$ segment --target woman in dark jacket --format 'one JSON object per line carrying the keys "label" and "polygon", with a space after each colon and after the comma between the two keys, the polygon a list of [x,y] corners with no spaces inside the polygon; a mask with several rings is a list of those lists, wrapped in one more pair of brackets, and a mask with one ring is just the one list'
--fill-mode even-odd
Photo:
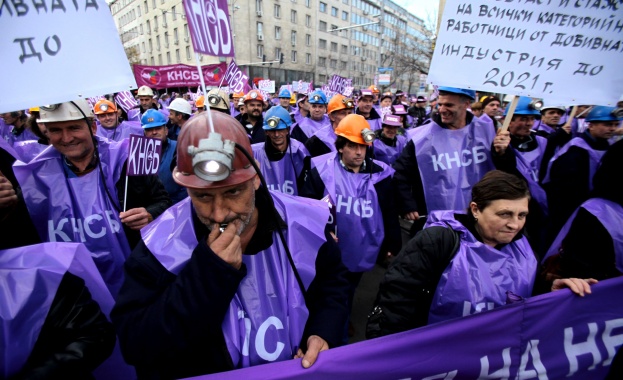
{"label": "woman in dark jacket", "polygon": [[[486,174],[472,189],[472,196],[467,215],[446,211],[431,212],[426,228],[418,233],[403,249],[392,263],[380,285],[377,303],[368,320],[367,337],[372,338],[399,332],[497,307],[506,304],[508,291],[514,296],[527,297],[531,296],[537,271],[537,261],[522,231],[528,213],[529,191],[525,181],[511,174],[495,170]],[[558,279],[553,282],[551,291],[568,287],[577,294],[590,293],[590,285],[596,280]]]}

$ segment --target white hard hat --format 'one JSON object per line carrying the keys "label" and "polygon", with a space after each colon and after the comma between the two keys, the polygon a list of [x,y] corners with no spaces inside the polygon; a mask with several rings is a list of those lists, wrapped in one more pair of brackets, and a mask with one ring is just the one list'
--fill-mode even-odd
{"label": "white hard hat", "polygon": [[562,113],[566,112],[566,107],[557,105],[545,105],[541,107],[540,111],[542,114],[548,109],[554,109],[564,112]]}
{"label": "white hard hat", "polygon": [[88,103],[85,99],[77,99],[72,102],[68,102],[44,106],[40,106],[40,118],[36,121],[43,123],[58,122],[75,120],[79,120],[85,117],[94,117],[93,111]]}
{"label": "white hard hat", "polygon": [[505,95],[505,97],[503,99],[504,102],[512,102],[515,97],[515,95],[512,95],[508,94],[510,95]]}
{"label": "white hard hat", "polygon": [[140,96],[148,96],[153,97],[154,95],[153,91],[150,87],[146,86],[141,86],[138,90],[137,95]]}
{"label": "white hard hat", "polygon": [[169,110],[173,110],[178,112],[183,113],[190,115],[192,115],[192,108],[189,102],[184,99],[180,98],[176,98],[171,102],[169,106]]}
{"label": "white hard hat", "polygon": [[240,106],[243,106],[244,104],[244,98],[240,98],[238,102],[239,107]]}

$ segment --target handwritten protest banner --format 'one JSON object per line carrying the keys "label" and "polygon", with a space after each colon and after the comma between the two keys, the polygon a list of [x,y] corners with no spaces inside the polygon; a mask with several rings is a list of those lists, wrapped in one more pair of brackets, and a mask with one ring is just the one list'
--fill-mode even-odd
{"label": "handwritten protest banner", "polygon": [[573,380],[604,379],[609,370],[614,356],[623,343],[623,303],[615,301],[623,290],[623,278],[616,278],[593,285],[591,294],[579,298],[567,289],[528,299],[493,310],[393,335],[348,345],[321,352],[316,363],[308,369],[303,369],[300,360],[292,360],[194,378],[203,380],[222,379],[329,379],[338,378],[375,380],[402,379],[568,379]]}
{"label": "handwritten protest banner", "polygon": [[262,80],[258,81],[258,89],[266,92],[267,93],[275,93],[275,81],[271,80]]}
{"label": "handwritten protest banner", "polygon": [[453,86],[493,92],[544,98],[552,103],[613,105],[619,99],[623,88],[623,6],[620,1],[558,0],[529,1],[525,0],[483,1],[447,0],[429,74],[429,84]]}
{"label": "handwritten protest banner", "polygon": [[138,135],[130,135],[130,149],[127,167],[127,175],[130,176],[153,175],[158,173],[159,165],[161,161],[160,156],[161,158],[162,141],[160,139],[147,137]]}
{"label": "handwritten protest banner", "polygon": [[[2,68],[0,72],[0,81],[3,89],[0,93],[0,112],[16,111],[39,105],[56,103],[136,88],[136,84],[107,3],[103,0],[91,0],[55,1],[43,0],[39,1],[0,1],[0,50],[2,54]],[[97,57],[96,67],[87,57]],[[100,50],[105,46],[105,54]]]}
{"label": "handwritten protest banner", "polygon": [[[134,65],[134,75],[139,86],[145,85],[152,88],[159,89],[171,87],[194,87],[200,85],[200,79],[197,67],[183,64],[173,64],[175,65],[155,66]],[[222,81],[226,67],[226,63],[218,63],[220,64],[204,65],[201,68],[206,86],[218,86]]]}

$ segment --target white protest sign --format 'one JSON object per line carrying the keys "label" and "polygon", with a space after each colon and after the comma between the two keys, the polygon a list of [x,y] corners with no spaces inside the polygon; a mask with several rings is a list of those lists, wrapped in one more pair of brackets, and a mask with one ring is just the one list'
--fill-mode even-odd
{"label": "white protest sign", "polygon": [[619,1],[593,0],[533,0],[475,1],[447,0],[428,77],[430,84],[459,87],[492,92],[554,99],[565,104],[588,104],[611,105],[617,102],[623,88],[623,6]]}
{"label": "white protest sign", "polygon": [[258,81],[258,89],[266,92],[267,93],[275,93],[275,81],[271,80],[262,80]]}
{"label": "white protest sign", "polygon": [[0,81],[3,89],[0,93],[0,112],[16,111],[35,106],[57,103],[136,88],[136,83],[108,6],[104,0],[70,0],[12,1],[0,0],[0,50],[2,54],[2,68],[0,72]]}

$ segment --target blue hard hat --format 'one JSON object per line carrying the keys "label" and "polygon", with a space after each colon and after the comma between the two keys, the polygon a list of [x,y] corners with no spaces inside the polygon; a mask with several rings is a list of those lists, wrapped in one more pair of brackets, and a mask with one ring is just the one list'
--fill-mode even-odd
{"label": "blue hard hat", "polygon": [[141,119],[142,128],[145,129],[153,128],[162,126],[167,123],[167,119],[164,114],[157,110],[153,109],[148,109],[143,115]]}
{"label": "blue hard hat", "polygon": [[585,119],[585,121],[589,122],[594,121],[618,121],[622,119],[613,112],[616,110],[616,107],[600,106],[596,106],[589,112]]}
{"label": "blue hard hat", "polygon": [[441,87],[438,87],[438,91],[440,91],[467,96],[473,100],[477,99],[476,98],[476,92],[473,90],[464,89],[452,87],[439,86]]}
{"label": "blue hard hat", "polygon": [[287,110],[281,106],[273,106],[265,113],[264,119],[263,130],[277,130],[289,128],[291,126],[292,122],[291,116]]}
{"label": "blue hard hat", "polygon": [[[529,97],[521,96],[518,101],[517,105],[514,112],[514,115],[531,115],[536,116],[540,115],[538,103],[542,104],[541,100],[534,100]],[[511,102],[506,107],[503,114],[505,116],[507,115],[510,108]]]}
{"label": "blue hard hat", "polygon": [[308,102],[311,104],[320,104],[327,105],[328,101],[326,95],[323,91],[319,90],[317,90],[308,95]]}
{"label": "blue hard hat", "polygon": [[287,88],[283,88],[279,93],[278,97],[281,98],[291,98],[291,93]]}

